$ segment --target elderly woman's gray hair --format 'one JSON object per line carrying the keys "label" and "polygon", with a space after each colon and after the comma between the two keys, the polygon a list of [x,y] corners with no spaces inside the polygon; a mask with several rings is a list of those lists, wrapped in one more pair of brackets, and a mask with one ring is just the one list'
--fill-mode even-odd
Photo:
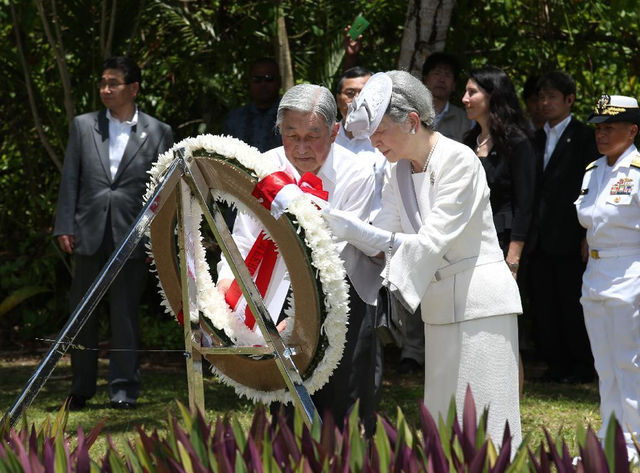
{"label": "elderly woman's gray hair", "polygon": [[386,113],[389,115],[393,122],[400,125],[405,123],[410,112],[416,112],[418,115],[422,124],[428,129],[433,130],[435,118],[432,95],[426,86],[419,80],[406,71],[390,71],[386,73],[392,79],[392,93],[390,103]]}
{"label": "elderly woman's gray hair", "polygon": [[331,92],[326,87],[310,84],[301,84],[293,87],[286,92],[282,98],[279,105],[277,115],[276,127],[280,130],[285,111],[290,110],[305,113],[313,112],[320,116],[325,122],[330,132],[337,120],[337,106],[334,98]]}

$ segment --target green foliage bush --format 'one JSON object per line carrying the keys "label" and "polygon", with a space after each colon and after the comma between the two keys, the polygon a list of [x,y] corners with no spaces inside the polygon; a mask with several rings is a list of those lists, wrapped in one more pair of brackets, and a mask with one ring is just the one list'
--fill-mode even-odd
{"label": "green foliage bush", "polygon": [[420,430],[410,427],[400,411],[395,426],[379,416],[376,432],[371,439],[366,438],[358,421],[357,404],[343,426],[338,426],[328,417],[322,425],[317,420],[309,430],[297,413],[291,423],[281,414],[270,419],[264,408],[257,409],[248,433],[232,415],[209,424],[200,412],[192,413],[179,403],[182,425],[172,415],[168,417],[169,433],[166,438],[161,438],[156,431],[149,433],[137,426],[137,437],[118,451],[111,441],[103,458],[92,459],[88,452],[104,425],[104,420],[86,436],[79,427],[75,449],[70,449],[71,439],[64,432],[68,413],[64,405],[53,423],[48,420],[37,430],[33,426],[29,429],[25,420],[20,431],[11,430],[7,424],[0,428],[0,472],[80,471],[189,472],[339,472],[490,472],[548,472],[554,470],[560,472],[625,473],[630,471],[624,436],[615,419],[611,421],[604,451],[592,430],[579,432],[581,457],[574,466],[566,445],[555,441],[546,433],[547,443],[539,446],[534,453],[525,440],[511,461],[511,437],[507,424],[499,452],[486,434],[487,410],[476,423],[476,411],[472,395],[468,389],[461,424],[457,421],[454,402],[446,420],[439,419],[438,426],[424,405],[420,405]]}

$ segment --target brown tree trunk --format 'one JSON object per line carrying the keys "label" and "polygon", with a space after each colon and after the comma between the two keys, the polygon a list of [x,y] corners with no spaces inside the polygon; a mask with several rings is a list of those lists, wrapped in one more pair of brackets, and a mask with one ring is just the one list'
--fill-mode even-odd
{"label": "brown tree trunk", "polygon": [[444,50],[447,32],[449,27],[452,12],[455,4],[455,0],[410,0],[407,13],[398,67],[420,77],[422,64],[431,52]]}
{"label": "brown tree trunk", "polygon": [[[145,0],[141,0],[138,12],[135,23],[130,36],[125,55],[129,57],[131,49],[135,37],[138,32],[141,18],[145,7]],[[185,8],[186,10],[186,5]]]}
{"label": "brown tree trunk", "polygon": [[55,0],[51,0],[52,10],[52,19],[55,30],[55,37],[52,33],[42,0],[36,0],[35,3],[44,28],[45,35],[54,55],[61,79],[64,96],[64,101],[67,123],[70,132],[72,121],[75,114],[75,106],[71,89],[70,80],[59,21],[57,14],[56,4]]}
{"label": "brown tree trunk", "polygon": [[274,42],[275,54],[275,58],[279,65],[282,82],[282,87],[285,92],[294,85],[294,79],[288,37],[283,9],[282,8],[280,0],[276,0],[277,16],[277,35]]}
{"label": "brown tree trunk", "polygon": [[[107,9],[107,4],[108,0],[102,0],[102,8],[100,30],[100,44],[103,60],[112,56],[111,51],[114,32],[117,6],[117,0],[112,0],[111,9],[109,13]],[[110,24],[107,31],[107,21]]]}
{"label": "brown tree trunk", "polygon": [[18,21],[14,6],[13,0],[9,2],[16,39],[18,54],[23,71],[25,80],[25,86],[27,90],[31,112],[38,135],[47,153],[55,164],[59,171],[62,171],[62,163],[56,154],[44,131],[43,125],[39,115],[32,86],[30,73],[24,52]]}

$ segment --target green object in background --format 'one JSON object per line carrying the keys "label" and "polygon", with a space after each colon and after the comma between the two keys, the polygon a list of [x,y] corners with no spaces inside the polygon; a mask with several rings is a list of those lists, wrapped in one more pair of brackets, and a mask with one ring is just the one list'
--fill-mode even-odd
{"label": "green object in background", "polygon": [[369,23],[362,15],[358,15],[354,21],[348,33],[352,40],[356,41],[360,34],[362,34],[369,25]]}

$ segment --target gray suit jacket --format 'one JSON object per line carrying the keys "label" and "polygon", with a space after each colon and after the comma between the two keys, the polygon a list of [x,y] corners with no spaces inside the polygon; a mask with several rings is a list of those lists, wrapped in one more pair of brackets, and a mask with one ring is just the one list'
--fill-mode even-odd
{"label": "gray suit jacket", "polygon": [[[169,126],[140,111],[138,115],[138,123],[132,129],[130,137],[115,178],[111,178],[109,155],[109,128],[105,110],[80,115],[74,118],[72,131],[67,145],[58,200],[54,235],[75,235],[74,253],[82,255],[92,255],[98,250],[104,237],[107,217],[110,213],[111,229],[116,247],[122,242],[142,207],[142,199],[150,176],[146,173],[159,156],[173,145],[172,131]],[[131,258],[144,258],[144,248],[140,244]]]}

